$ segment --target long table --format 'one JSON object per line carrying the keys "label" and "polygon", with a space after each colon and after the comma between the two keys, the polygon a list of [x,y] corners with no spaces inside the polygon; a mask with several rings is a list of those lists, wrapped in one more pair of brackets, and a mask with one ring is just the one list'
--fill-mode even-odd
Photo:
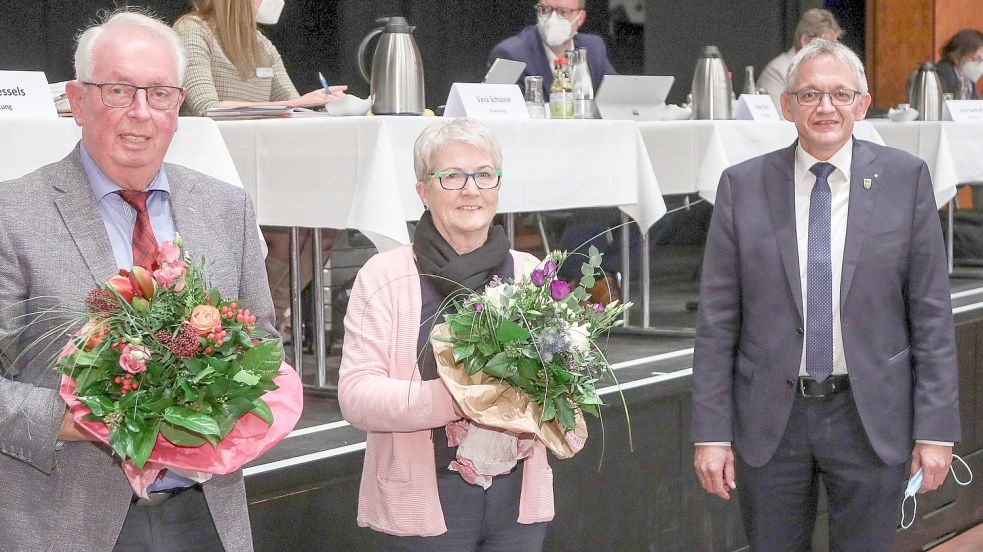
{"label": "long table", "polygon": [[[410,240],[405,222],[418,219],[424,208],[415,191],[412,154],[414,142],[423,129],[444,119],[432,117],[316,117],[300,119],[221,121],[219,127],[244,184],[256,201],[260,223],[283,226],[353,228],[365,233],[381,251]],[[501,213],[544,211],[580,207],[618,206],[646,230],[666,212],[658,181],[636,125],[627,121],[516,121],[488,120],[488,125],[502,146],[504,171],[499,207]]]}
{"label": "long table", "polygon": [[[667,194],[696,194],[713,203],[720,174],[729,166],[768,152],[787,147],[798,137],[792,122],[741,121],[680,121],[638,123],[639,129],[663,192]],[[983,123],[978,125],[947,122],[922,123],[909,126],[884,120],[858,121],[854,129],[855,138],[900,148],[926,159],[933,178],[937,206],[941,207],[954,195],[957,184],[972,176],[983,180]]]}

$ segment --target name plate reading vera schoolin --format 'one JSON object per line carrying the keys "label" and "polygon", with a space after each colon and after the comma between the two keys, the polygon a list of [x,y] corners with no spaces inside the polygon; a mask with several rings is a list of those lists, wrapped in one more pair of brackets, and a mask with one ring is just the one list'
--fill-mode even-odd
{"label": "name plate reading vera schoolin", "polygon": [[0,119],[11,118],[57,118],[57,114],[48,83],[43,72],[21,71],[0,71]]}
{"label": "name plate reading vera schoolin", "polygon": [[770,95],[764,94],[743,94],[738,98],[735,110],[735,119],[742,120],[757,120],[778,121],[782,120],[777,111]]}
{"label": "name plate reading vera schoolin", "polygon": [[523,96],[518,86],[514,84],[453,83],[443,115],[451,117],[464,116],[484,118],[529,119],[528,110]]}
{"label": "name plate reading vera schoolin", "polygon": [[983,101],[977,100],[947,100],[944,105],[943,120],[959,122],[979,122],[983,121]]}

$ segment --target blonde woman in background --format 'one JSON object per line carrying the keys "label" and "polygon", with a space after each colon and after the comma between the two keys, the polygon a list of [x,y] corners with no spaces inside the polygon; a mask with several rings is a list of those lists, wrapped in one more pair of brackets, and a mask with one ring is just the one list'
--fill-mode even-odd
{"label": "blonde woman in background", "polygon": [[[188,93],[182,111],[183,115],[204,116],[209,108],[237,108],[270,105],[284,105],[294,107],[319,107],[342,97],[347,86],[332,86],[329,93],[320,88],[301,96],[289,78],[278,50],[257,28],[257,23],[272,25],[278,21],[285,0],[191,0],[192,11],[177,20],[173,27],[181,38],[188,57],[187,72],[184,83]],[[286,227],[263,227],[269,249],[266,265],[279,328],[283,329],[288,322],[285,312],[289,304],[289,237]],[[301,236],[301,289],[312,279],[311,256],[307,250],[309,233],[303,232]],[[321,249],[329,252],[334,236],[334,230],[324,230]]]}

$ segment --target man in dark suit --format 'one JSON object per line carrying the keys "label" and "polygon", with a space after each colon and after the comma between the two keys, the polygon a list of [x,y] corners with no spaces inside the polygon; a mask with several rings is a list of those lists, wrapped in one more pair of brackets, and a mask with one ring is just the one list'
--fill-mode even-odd
{"label": "man in dark suit", "polygon": [[536,75],[543,77],[544,92],[548,95],[552,80],[553,60],[565,56],[564,51],[583,47],[587,49],[588,63],[595,91],[599,88],[603,75],[617,73],[607,56],[606,47],[602,38],[596,35],[577,32],[586,19],[584,0],[541,0],[536,7],[538,24],[526,27],[519,33],[501,42],[494,47],[489,57],[489,66],[497,57],[527,63],[519,83],[527,76]]}
{"label": "man in dark suit", "polygon": [[926,163],[905,153],[852,138],[854,122],[864,117],[871,100],[861,62],[846,46],[817,38],[804,47],[794,58],[782,99],[784,115],[795,123],[800,138],[792,146],[728,168],[720,179],[705,255],[694,360],[693,435],[697,476],[706,490],[727,500],[739,481],[742,516],[752,549],[760,551],[810,551],[820,473],[829,499],[830,550],[891,551],[906,479],[905,464],[910,458],[912,474],[924,467],[923,493],[938,488],[948,475],[952,443],[959,440],[955,338],[942,234]]}
{"label": "man in dark suit", "polygon": [[[78,428],[58,393],[60,377],[53,367],[54,355],[65,342],[64,312],[82,312],[87,291],[103,284],[107,276],[153,257],[159,242],[174,240],[178,232],[190,257],[208,259],[207,278],[226,297],[236,297],[255,311],[260,328],[273,333],[273,311],[252,204],[244,191],[193,170],[162,162],[178,125],[185,60],[179,38],[169,26],[145,15],[121,11],[81,34],[75,60],[77,77],[66,88],[76,123],[82,127],[82,142],[65,158],[0,187],[0,312],[0,530],[0,549],[6,551],[71,550],[94,552],[144,550],[250,552],[252,545],[242,471],[215,476],[200,484],[170,470],[150,487],[149,497],[137,498],[109,449]],[[44,314],[24,329],[23,321]]]}

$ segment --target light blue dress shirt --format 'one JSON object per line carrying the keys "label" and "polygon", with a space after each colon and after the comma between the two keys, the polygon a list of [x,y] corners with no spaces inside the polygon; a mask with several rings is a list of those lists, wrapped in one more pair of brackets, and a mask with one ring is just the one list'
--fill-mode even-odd
{"label": "light blue dress shirt", "polygon": [[[87,152],[82,143],[80,149],[82,163],[95,199],[100,210],[118,268],[130,269],[133,263],[132,250],[132,236],[136,222],[137,212],[116,192],[124,189],[112,181],[100,168]],[[158,243],[165,241],[173,241],[175,234],[175,227],[169,201],[170,191],[165,171],[162,167],[146,189],[151,192],[147,202],[147,209],[153,231]]]}

